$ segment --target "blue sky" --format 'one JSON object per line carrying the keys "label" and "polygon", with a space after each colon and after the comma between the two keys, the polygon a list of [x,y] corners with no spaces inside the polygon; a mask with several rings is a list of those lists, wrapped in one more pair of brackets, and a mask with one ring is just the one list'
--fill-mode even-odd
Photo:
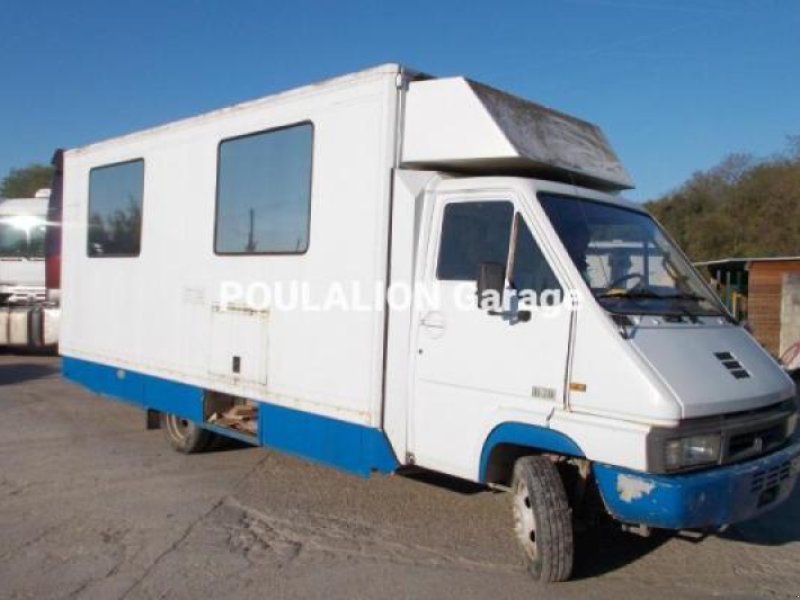
{"label": "blue sky", "polygon": [[763,156],[782,150],[786,134],[800,134],[800,2],[791,0],[544,0],[476,2],[458,1],[331,2],[285,1],[73,0],[69,2],[3,0],[0,16],[0,177],[12,167],[48,160],[55,146],[73,147],[388,61],[402,62],[435,75],[464,75],[601,124],[639,186],[628,196],[636,200],[650,199],[677,186],[694,171],[712,166],[730,152],[749,152]]}

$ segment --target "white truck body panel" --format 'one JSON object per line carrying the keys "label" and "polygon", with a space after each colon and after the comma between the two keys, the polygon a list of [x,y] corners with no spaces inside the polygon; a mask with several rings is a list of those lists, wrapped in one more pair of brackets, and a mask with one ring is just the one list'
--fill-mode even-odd
{"label": "white truck body panel", "polygon": [[[220,284],[229,280],[245,287],[266,282],[305,282],[313,303],[322,306],[331,287],[357,285],[368,291],[384,280],[387,261],[388,216],[397,100],[397,67],[388,66],[88,147],[65,153],[63,303],[61,350],[66,355],[116,365],[226,393],[258,399],[364,425],[380,426],[383,352],[383,313],[372,311],[250,311],[221,306]],[[213,253],[217,148],[222,139],[302,121],[312,121],[314,128],[310,246],[305,254],[280,256],[220,256]],[[140,157],[146,162],[141,255],[133,259],[94,259],[86,255],[86,223],[89,170],[94,167]],[[242,375],[232,375],[229,366],[231,355],[241,356]]]}
{"label": "white truck body panel", "polygon": [[[706,320],[702,327],[671,325],[644,319],[631,343],[670,387],[681,408],[681,417],[686,419],[719,413],[720,410],[732,412],[749,409],[755,405],[766,405],[779,402],[792,393],[793,383],[787,380],[784,385],[776,385],[774,378],[776,364],[774,359],[741,328],[732,327],[722,319]],[[715,356],[716,352],[730,352],[752,376],[745,379],[737,379],[723,369]]]}

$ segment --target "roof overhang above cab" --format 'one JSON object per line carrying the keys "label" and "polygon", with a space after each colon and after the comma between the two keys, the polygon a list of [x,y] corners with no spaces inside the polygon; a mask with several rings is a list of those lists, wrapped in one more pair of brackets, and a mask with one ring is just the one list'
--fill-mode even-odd
{"label": "roof overhang above cab", "polygon": [[463,78],[450,78],[415,81],[410,84],[407,98],[402,157],[402,167],[432,169],[477,174],[508,174],[550,179],[607,191],[630,189],[635,185],[598,126]]}

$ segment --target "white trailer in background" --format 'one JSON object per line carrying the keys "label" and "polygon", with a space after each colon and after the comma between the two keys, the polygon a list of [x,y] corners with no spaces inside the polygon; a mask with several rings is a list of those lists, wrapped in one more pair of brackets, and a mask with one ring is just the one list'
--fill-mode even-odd
{"label": "white trailer in background", "polygon": [[184,453],[204,449],[215,434],[281,450],[365,476],[422,467],[511,491],[515,530],[535,578],[553,582],[570,577],[573,553],[572,523],[597,505],[634,530],[716,527],[756,516],[787,499],[798,477],[800,444],[791,441],[797,422],[793,382],[731,317],[669,238],[647,213],[618,196],[633,184],[598,127],[462,78],[433,79],[392,64],[64,153],[62,323],[61,349],[66,377],[98,392],[143,406],[164,425],[170,442]]}
{"label": "white trailer in background", "polygon": [[50,189],[42,189],[37,192],[34,198],[0,199],[0,347],[23,348],[31,349],[56,346],[58,339],[59,311],[57,305],[47,301],[45,283],[45,240],[47,228],[47,217]]}

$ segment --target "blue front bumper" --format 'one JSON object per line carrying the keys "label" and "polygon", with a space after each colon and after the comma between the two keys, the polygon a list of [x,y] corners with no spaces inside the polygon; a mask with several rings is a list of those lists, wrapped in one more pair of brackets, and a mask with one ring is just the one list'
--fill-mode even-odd
{"label": "blue front bumper", "polygon": [[724,525],[750,519],[770,510],[784,501],[790,496],[800,473],[800,441],[795,441],[792,445],[779,451],[749,462],[683,475],[654,475],[601,464],[594,464],[594,472],[602,497],[609,512],[617,519],[623,522],[667,529],[689,529]]}

